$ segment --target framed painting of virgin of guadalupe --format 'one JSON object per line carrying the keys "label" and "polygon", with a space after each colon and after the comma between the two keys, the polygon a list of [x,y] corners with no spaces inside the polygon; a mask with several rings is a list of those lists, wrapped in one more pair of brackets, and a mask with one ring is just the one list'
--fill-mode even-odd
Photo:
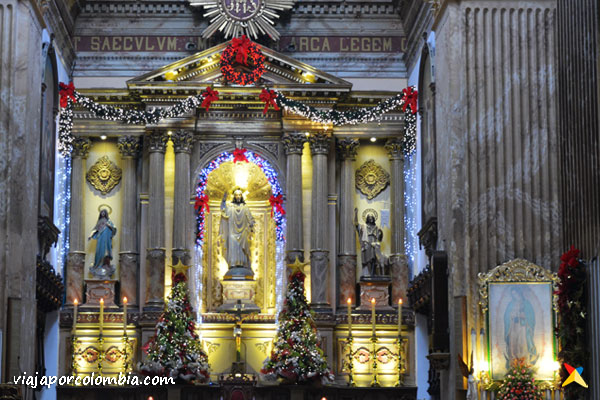
{"label": "framed painting of virgin of guadalupe", "polygon": [[556,321],[557,299],[554,293],[557,289],[558,281],[557,275],[525,260],[517,259],[501,265],[488,272],[479,274],[480,294],[480,305],[486,317],[487,333],[487,359],[491,380],[502,380],[514,359],[522,359],[533,368],[535,379],[551,381],[555,379],[557,349],[554,331]]}

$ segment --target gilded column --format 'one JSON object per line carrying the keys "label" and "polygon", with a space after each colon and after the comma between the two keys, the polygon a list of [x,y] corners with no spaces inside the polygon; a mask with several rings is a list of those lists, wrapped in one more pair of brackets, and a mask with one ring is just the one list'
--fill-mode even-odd
{"label": "gilded column", "polygon": [[296,133],[286,133],[282,138],[287,159],[287,176],[286,210],[287,224],[287,256],[288,262],[293,263],[296,258],[304,262],[303,235],[302,194],[302,175],[301,160],[304,143],[308,140],[304,134]]}
{"label": "gilded column", "polygon": [[391,194],[390,199],[390,218],[392,234],[391,241],[391,253],[390,258],[392,281],[392,304],[398,304],[398,299],[401,297],[406,304],[406,293],[408,285],[408,262],[405,254],[404,237],[405,232],[404,219],[405,202],[404,195],[404,159],[402,141],[400,138],[392,138],[387,141],[385,145],[389,155],[391,175],[390,190]]}
{"label": "gilded column", "polygon": [[312,156],[313,169],[311,219],[311,278],[312,306],[315,311],[325,312],[330,311],[331,307],[327,299],[327,292],[329,277],[329,250],[328,243],[329,239],[328,224],[328,181],[327,160],[330,148],[330,137],[323,133],[318,133],[310,136],[310,145]]}
{"label": "gilded column", "polygon": [[72,160],[71,183],[70,229],[69,233],[70,249],[67,259],[67,285],[66,304],[72,305],[74,298],[78,300],[80,304],[83,303],[84,268],[85,258],[85,236],[83,222],[83,191],[85,180],[86,165],[85,161],[89,153],[90,147],[90,138],[76,137],[73,142],[73,150],[71,154]]}
{"label": "gilded column", "polygon": [[137,160],[141,147],[141,141],[139,137],[135,136],[124,136],[119,138],[117,145],[121,155],[121,165],[123,173],[121,185],[122,195],[122,218],[120,251],[119,253],[121,296],[127,297],[129,304],[135,306],[139,303],[137,295],[138,291],[138,253],[137,236],[137,175],[136,170]]}
{"label": "gilded column", "polygon": [[341,159],[340,183],[341,183],[340,197],[339,226],[339,241],[338,264],[339,281],[340,285],[339,290],[339,304],[344,305],[349,297],[355,305],[356,303],[355,294],[357,254],[356,253],[356,233],[353,220],[354,212],[354,193],[355,189],[354,172],[354,163],[359,143],[357,139],[346,138],[337,141],[337,153]]}
{"label": "gilded column", "polygon": [[172,261],[174,265],[178,263],[178,260],[185,264],[189,265],[190,259],[187,236],[191,235],[193,220],[189,218],[191,205],[190,204],[190,156],[194,140],[194,136],[192,132],[183,130],[179,130],[171,136],[174,145],[175,157],[174,207],[173,214],[173,238]]}
{"label": "gilded column", "polygon": [[151,309],[156,308],[162,309],[164,302],[165,241],[164,184],[164,157],[168,137],[163,131],[155,130],[144,137],[148,141],[149,163],[149,196],[148,219],[148,240],[146,274],[146,291],[145,308]]}

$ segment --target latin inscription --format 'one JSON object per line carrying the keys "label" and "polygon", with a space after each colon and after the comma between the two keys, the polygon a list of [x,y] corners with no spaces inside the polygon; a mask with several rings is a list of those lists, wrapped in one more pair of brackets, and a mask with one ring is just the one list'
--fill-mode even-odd
{"label": "latin inscription", "polygon": [[[406,37],[394,36],[383,36],[379,37],[371,36],[282,36],[280,40],[272,45],[272,49],[286,53],[304,52],[321,53],[404,53]],[[216,42],[199,37],[181,36],[76,36],[75,41],[76,51],[81,52],[172,52],[201,51],[216,45]],[[190,44],[194,45],[195,49],[190,49]]]}

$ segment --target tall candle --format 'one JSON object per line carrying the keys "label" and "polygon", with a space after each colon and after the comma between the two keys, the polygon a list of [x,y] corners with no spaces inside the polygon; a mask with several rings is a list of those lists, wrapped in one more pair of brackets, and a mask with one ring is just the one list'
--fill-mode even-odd
{"label": "tall candle", "polygon": [[100,300],[100,308],[99,321],[99,325],[100,335],[104,334],[103,333],[104,312],[104,301],[102,297]]}
{"label": "tall candle", "polygon": [[123,297],[123,331],[124,335],[126,334],[127,324],[127,297]]}
{"label": "tall candle", "polygon": [[403,302],[402,298],[399,298],[398,303],[398,330],[399,334],[401,333],[402,315]]}
{"label": "tall candle", "polygon": [[376,325],[376,321],[375,306],[376,302],[374,298],[371,299],[372,311],[372,336],[375,336]]}
{"label": "tall candle", "polygon": [[347,301],[347,319],[349,328],[348,329],[348,333],[349,337],[351,335],[352,325],[351,307],[352,301],[351,303],[351,298],[348,298]]}
{"label": "tall candle", "polygon": [[76,332],[77,317],[78,311],[78,300],[76,299],[74,299],[73,318],[72,331],[72,335],[74,336]]}

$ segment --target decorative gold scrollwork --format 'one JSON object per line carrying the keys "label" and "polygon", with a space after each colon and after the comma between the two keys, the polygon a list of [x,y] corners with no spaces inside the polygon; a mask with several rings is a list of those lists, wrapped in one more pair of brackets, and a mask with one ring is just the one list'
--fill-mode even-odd
{"label": "decorative gold scrollwork", "polygon": [[368,199],[371,200],[381,193],[390,183],[390,176],[388,172],[384,170],[381,166],[371,159],[363,164],[357,169],[355,174],[356,188],[362,193],[367,196]]}
{"label": "decorative gold scrollwork", "polygon": [[[486,273],[478,273],[479,284],[480,304],[483,313],[488,312],[489,292],[489,283],[494,282],[551,282],[553,293],[558,291],[559,278],[556,274],[526,260],[522,259],[516,259],[498,266]],[[558,296],[553,294],[553,308],[556,313],[558,309]]]}
{"label": "decorative gold scrollwork", "polygon": [[121,180],[122,170],[115,164],[109,160],[108,156],[103,156],[89,169],[86,175],[86,179],[93,187],[104,195],[105,195],[112,191]]}

